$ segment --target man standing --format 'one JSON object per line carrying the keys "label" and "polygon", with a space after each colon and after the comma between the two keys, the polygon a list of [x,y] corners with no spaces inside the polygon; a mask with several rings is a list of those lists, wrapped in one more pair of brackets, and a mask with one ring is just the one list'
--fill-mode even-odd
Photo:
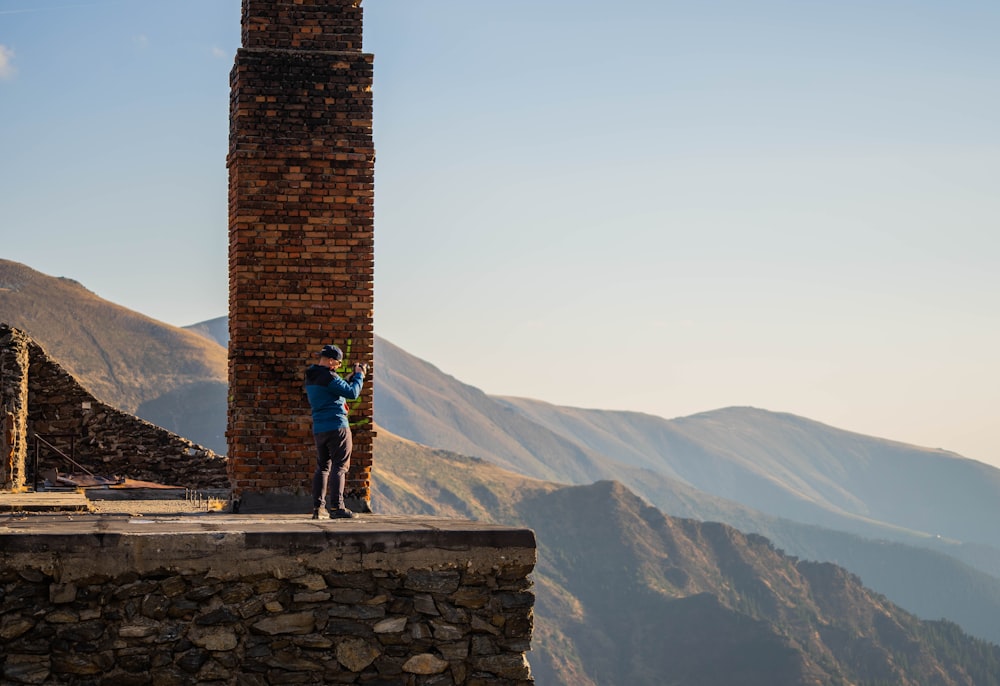
{"label": "man standing", "polygon": [[[317,467],[314,473],[312,486],[313,508],[313,519],[318,519],[321,508],[327,508],[330,518],[351,518],[355,514],[345,506],[344,497],[345,482],[353,446],[352,435],[349,424],[347,400],[357,399],[360,395],[367,366],[362,363],[354,363],[353,373],[347,382],[336,373],[343,360],[343,352],[335,345],[326,345],[317,354],[319,361],[305,369],[305,388],[312,411],[313,430],[317,451]],[[327,503],[328,490],[336,489],[336,507],[329,507]]]}

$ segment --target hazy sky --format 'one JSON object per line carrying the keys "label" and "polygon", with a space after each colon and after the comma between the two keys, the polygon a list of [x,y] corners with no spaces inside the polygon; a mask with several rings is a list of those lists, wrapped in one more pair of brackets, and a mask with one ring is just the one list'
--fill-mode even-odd
{"label": "hazy sky", "polygon": [[[1000,4],[993,0],[603,1],[365,0],[366,50],[375,54],[376,233],[376,332],[482,390],[592,408],[636,410],[671,418],[737,404],[794,413],[853,431],[949,450],[1000,466]],[[227,306],[227,216],[228,76],[239,41],[240,0],[0,0],[0,255],[48,274],[73,278],[106,299],[181,327],[225,314]]]}

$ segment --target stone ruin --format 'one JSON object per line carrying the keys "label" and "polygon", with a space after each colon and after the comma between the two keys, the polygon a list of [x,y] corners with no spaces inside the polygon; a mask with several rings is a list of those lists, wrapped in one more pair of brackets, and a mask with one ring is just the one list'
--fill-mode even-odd
{"label": "stone ruin", "polygon": [[[102,479],[120,478],[197,489],[228,489],[226,458],[173,433],[99,401],[24,332],[0,323],[0,423],[2,427],[0,447],[0,491],[22,492],[34,487],[34,481],[41,472],[81,473],[66,457],[72,458],[83,468]],[[38,451],[38,436],[51,446]],[[35,467],[36,450],[39,464]]]}

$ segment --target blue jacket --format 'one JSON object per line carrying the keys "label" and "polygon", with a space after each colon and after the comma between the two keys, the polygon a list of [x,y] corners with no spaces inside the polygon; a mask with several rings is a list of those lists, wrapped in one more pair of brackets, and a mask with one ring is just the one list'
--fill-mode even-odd
{"label": "blue jacket", "polygon": [[360,395],[364,377],[360,372],[352,374],[348,382],[328,368],[314,363],[305,370],[305,388],[312,411],[313,433],[321,433],[349,427],[347,400],[357,399]]}

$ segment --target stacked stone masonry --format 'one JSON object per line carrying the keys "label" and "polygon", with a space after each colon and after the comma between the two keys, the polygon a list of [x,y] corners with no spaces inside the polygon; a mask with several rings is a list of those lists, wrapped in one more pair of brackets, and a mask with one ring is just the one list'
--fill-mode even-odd
{"label": "stacked stone masonry", "polygon": [[524,531],[500,532],[496,535],[516,541],[503,547],[476,544],[482,533],[368,535],[358,537],[319,528],[239,532],[229,525],[224,533],[171,531],[169,536],[130,532],[109,526],[57,535],[0,533],[0,672],[4,684],[114,684],[120,686],[315,684],[522,686],[533,683],[526,657],[532,628],[534,596],[528,575],[534,566],[534,540]]}
{"label": "stacked stone masonry", "polygon": [[[361,53],[362,13],[359,1],[244,0],[242,23],[243,47],[238,51],[231,76],[229,267],[230,285],[230,325],[228,454],[235,499],[249,493],[303,495],[308,492],[315,461],[309,411],[303,390],[303,371],[323,344],[335,343],[346,351],[345,370],[356,361],[372,364],[374,279],[374,148],[372,138],[372,56]],[[361,400],[351,405],[354,450],[346,492],[358,508],[367,509],[370,498],[373,429],[372,378],[369,374]]]}
{"label": "stacked stone masonry", "polygon": [[180,436],[99,401],[22,331],[0,324],[0,396],[3,400],[5,427],[13,427],[9,432],[5,430],[4,449],[7,459],[16,465],[0,486],[0,490],[16,492],[33,488],[36,435],[40,435],[57,450],[77,463],[78,468],[47,446],[37,451],[39,473],[53,469],[62,474],[81,473],[79,467],[103,478],[118,477],[197,489],[201,488],[224,489],[229,487],[225,458]]}
{"label": "stacked stone masonry", "polygon": [[0,441],[0,491],[22,491],[26,489],[26,473],[28,410],[29,339],[25,333],[0,324],[0,430],[2,434]]}

